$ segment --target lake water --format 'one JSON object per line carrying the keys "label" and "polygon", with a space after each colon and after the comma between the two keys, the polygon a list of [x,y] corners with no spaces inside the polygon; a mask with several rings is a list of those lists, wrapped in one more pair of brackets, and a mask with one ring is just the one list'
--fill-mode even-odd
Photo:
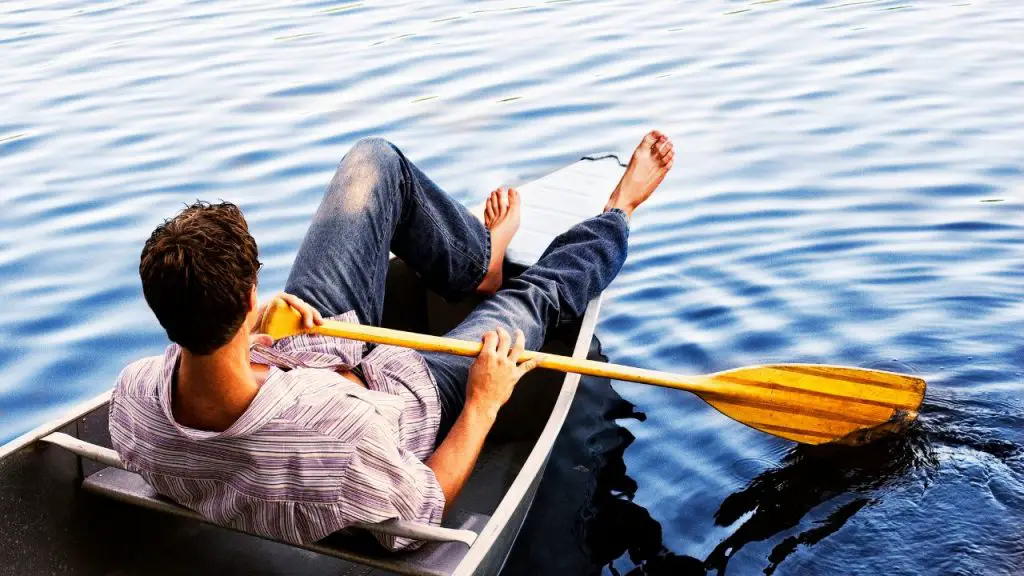
{"label": "lake water", "polygon": [[0,441],[12,438],[70,404],[106,389],[127,361],[160,351],[166,340],[141,298],[136,267],[143,240],[160,220],[193,199],[229,199],[243,206],[261,248],[263,290],[280,290],[303,231],[340,156],[362,135],[385,134],[458,199],[473,205],[496,185],[525,182],[598,150],[628,152],[645,130],[658,126],[676,141],[676,167],[654,199],[635,217],[629,262],[607,294],[598,334],[611,361],[694,374],[777,360],[841,364],[912,372],[930,383],[918,425],[905,435],[858,450],[798,448],[730,421],[689,394],[630,384],[587,381],[508,569],[508,573],[642,573],[819,574],[998,574],[1024,571],[1024,246],[1024,12],[1018,0],[967,2],[952,0],[593,2],[299,2],[275,9],[246,2],[4,2],[0,7],[0,337]]}

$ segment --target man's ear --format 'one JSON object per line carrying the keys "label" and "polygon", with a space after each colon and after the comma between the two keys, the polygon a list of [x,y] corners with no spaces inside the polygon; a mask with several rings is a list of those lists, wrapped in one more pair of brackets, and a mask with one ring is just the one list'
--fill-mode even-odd
{"label": "man's ear", "polygon": [[250,292],[250,312],[258,308],[258,299],[257,288],[255,284],[254,284]]}

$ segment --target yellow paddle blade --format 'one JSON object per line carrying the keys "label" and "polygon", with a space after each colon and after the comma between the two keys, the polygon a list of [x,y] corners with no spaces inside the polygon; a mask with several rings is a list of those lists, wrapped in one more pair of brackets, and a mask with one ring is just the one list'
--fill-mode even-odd
{"label": "yellow paddle blade", "polygon": [[773,435],[808,444],[819,444],[829,442],[860,443],[868,441],[876,435],[896,430],[915,419],[926,389],[924,380],[911,376],[876,370],[818,365],[781,364],[742,368],[694,378],[694,382],[704,383],[697,394],[725,415],[754,428]]}

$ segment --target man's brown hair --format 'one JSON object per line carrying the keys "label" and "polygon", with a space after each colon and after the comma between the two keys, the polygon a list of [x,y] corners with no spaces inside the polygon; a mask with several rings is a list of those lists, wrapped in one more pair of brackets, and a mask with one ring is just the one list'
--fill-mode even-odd
{"label": "man's brown hair", "polygon": [[259,267],[257,247],[239,208],[230,202],[214,204],[198,201],[157,227],[144,245],[139,268],[145,299],[171,340],[196,355],[207,355],[229,342],[241,326],[249,310],[251,290],[256,283]]}

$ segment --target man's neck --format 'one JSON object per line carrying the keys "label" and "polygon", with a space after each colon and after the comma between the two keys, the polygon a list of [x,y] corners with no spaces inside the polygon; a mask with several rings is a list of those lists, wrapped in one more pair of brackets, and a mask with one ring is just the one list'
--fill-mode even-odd
{"label": "man's neck", "polygon": [[223,431],[230,427],[246,410],[259,391],[259,385],[250,365],[249,356],[248,335],[245,330],[241,330],[229,343],[209,355],[194,355],[182,348],[172,403],[174,417],[182,425],[202,430]]}

